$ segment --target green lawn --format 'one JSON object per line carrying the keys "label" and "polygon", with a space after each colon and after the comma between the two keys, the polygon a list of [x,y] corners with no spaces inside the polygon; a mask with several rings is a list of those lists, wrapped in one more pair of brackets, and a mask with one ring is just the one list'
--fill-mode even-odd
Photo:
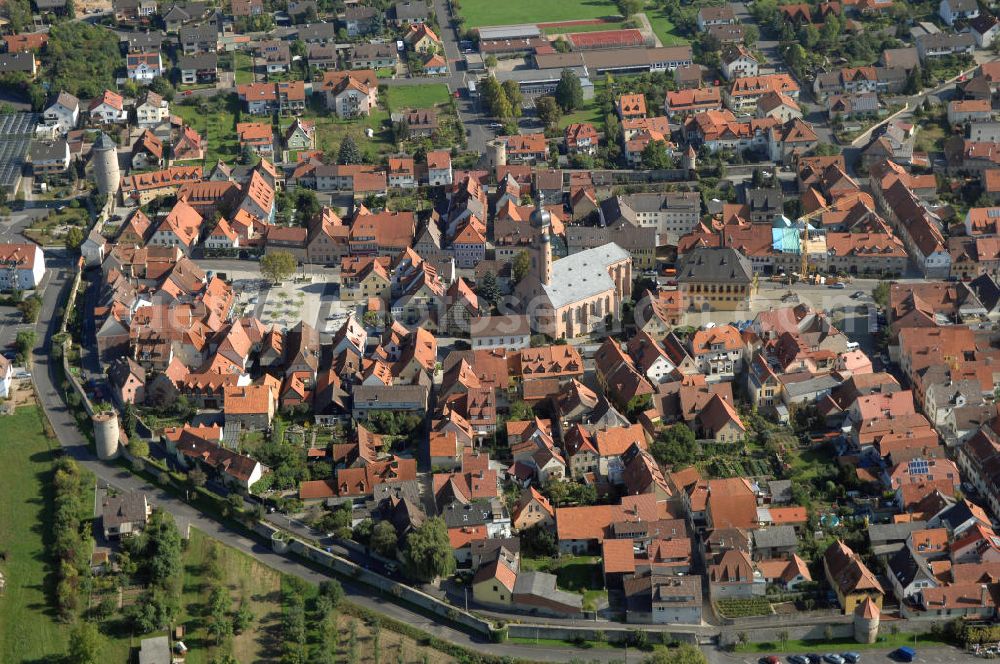
{"label": "green lawn", "polygon": [[438,104],[447,103],[449,99],[449,91],[447,85],[441,83],[406,86],[394,86],[387,88],[386,103],[391,113],[406,109],[428,108]]}
{"label": "green lawn", "polygon": [[44,497],[48,494],[53,457],[52,450],[59,445],[43,434],[38,407],[20,407],[13,416],[0,418],[0,423],[5,433],[0,449],[9,471],[0,485],[0,549],[6,552],[7,558],[0,566],[7,583],[0,605],[0,660],[7,662],[42,661],[63,653],[67,629],[55,620],[49,606],[50,581],[47,556],[44,551],[43,530],[46,508]]}
{"label": "green lawn", "polygon": [[[350,135],[362,151],[366,152],[371,160],[376,160],[380,154],[388,154],[394,151],[389,123],[389,114],[384,110],[379,108],[372,111],[370,117],[351,120],[340,120],[336,116],[320,115],[308,112],[302,116],[316,123],[316,148],[325,152],[336,152],[344,138]],[[283,131],[292,122],[294,118],[280,118],[278,127]],[[365,135],[365,129],[373,129],[374,137],[370,139]]]}
{"label": "green lawn", "polygon": [[614,3],[609,0],[510,0],[503,2],[492,0],[462,0],[459,12],[466,20],[466,26],[470,28],[497,25],[507,25],[513,23],[535,23],[590,19],[606,17],[617,17],[621,14]]}
{"label": "green lawn", "polygon": [[678,45],[689,43],[686,39],[674,33],[676,29],[674,25],[661,8],[657,7],[657,3],[649,3],[646,9],[646,16],[650,23],[653,30],[664,46]]}
{"label": "green lawn", "polygon": [[606,80],[601,76],[594,84],[595,94],[593,98],[584,100],[582,107],[568,114],[563,114],[560,119],[559,128],[564,129],[570,124],[578,122],[589,122],[595,125],[595,128],[600,132],[604,131],[604,122],[605,118],[597,101],[602,91],[606,86]]}
{"label": "green lawn", "polygon": [[[51,474],[55,451],[60,445],[44,433],[41,410],[34,406],[21,406],[14,415],[0,417],[0,426],[4,430],[0,450],[8,469],[0,488],[0,550],[6,553],[6,560],[0,563],[0,568],[6,579],[6,589],[0,600],[0,662],[56,662],[65,650],[69,626],[57,621],[51,608],[52,576],[45,544],[48,535],[46,523],[50,522]],[[101,661],[126,662],[129,652],[128,641],[102,637]]]}
{"label": "green lawn", "polygon": [[241,51],[234,51],[232,55],[234,64],[235,78],[236,84],[254,83],[253,64],[253,60],[252,56]]}
{"label": "green lawn", "polygon": [[[227,105],[221,108],[214,108],[210,113],[202,113],[199,109],[199,105],[176,104],[172,106],[172,110],[183,119],[185,123],[193,127],[207,142],[205,162],[211,166],[220,158],[230,163],[239,155],[238,140],[235,132],[236,116],[239,102],[235,95],[228,98]],[[255,118],[262,121],[268,121],[267,117]],[[247,121],[255,119],[248,115]]]}

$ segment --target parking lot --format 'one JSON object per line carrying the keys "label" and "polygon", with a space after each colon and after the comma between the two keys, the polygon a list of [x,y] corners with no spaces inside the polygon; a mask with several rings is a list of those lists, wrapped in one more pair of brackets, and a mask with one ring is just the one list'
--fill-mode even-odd
{"label": "parking lot", "polygon": [[[917,647],[914,662],[921,664],[933,664],[966,663],[984,661],[980,658],[956,648],[945,646],[938,647]],[[758,664],[762,656],[748,653],[729,653],[719,650],[711,650],[705,649],[705,653],[708,660],[711,664]],[[897,661],[888,655],[895,649],[864,648],[856,651],[861,654],[860,662],[867,664],[873,662],[883,662],[887,664]],[[783,664],[789,662],[788,655],[776,655]]]}

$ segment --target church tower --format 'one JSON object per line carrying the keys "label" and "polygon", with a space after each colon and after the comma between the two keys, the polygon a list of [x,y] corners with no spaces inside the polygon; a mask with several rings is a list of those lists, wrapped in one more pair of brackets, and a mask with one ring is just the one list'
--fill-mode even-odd
{"label": "church tower", "polygon": [[536,209],[531,213],[530,222],[532,227],[539,230],[539,245],[536,249],[535,267],[540,282],[544,285],[550,284],[552,273],[552,253],[550,232],[551,220],[551,214],[544,207],[544,196],[539,191],[536,203]]}

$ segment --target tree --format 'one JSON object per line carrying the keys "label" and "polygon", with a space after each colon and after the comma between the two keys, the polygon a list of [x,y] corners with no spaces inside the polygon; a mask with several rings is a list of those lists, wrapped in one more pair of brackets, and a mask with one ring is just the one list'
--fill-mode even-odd
{"label": "tree", "polygon": [[643,660],[643,664],[707,664],[707,660],[701,650],[697,647],[691,644],[683,644],[678,647],[669,649],[664,647],[657,647],[652,654],[648,656]]}
{"label": "tree", "polygon": [[260,271],[262,275],[274,283],[278,283],[292,276],[297,268],[297,260],[290,252],[284,251],[275,251],[262,257],[260,261]]}
{"label": "tree", "polygon": [[212,590],[209,602],[210,610],[208,622],[208,631],[214,637],[216,646],[233,633],[233,625],[229,615],[232,603],[228,592],[223,586],[219,585]]}
{"label": "tree", "polygon": [[142,438],[137,436],[137,437],[130,438],[128,448],[131,455],[135,457],[144,458],[149,456],[150,450],[148,442]]}
{"label": "tree", "polygon": [[340,583],[335,580],[328,580],[320,583],[319,590],[320,590],[320,594],[330,599],[334,608],[338,606],[344,595],[343,589]]}
{"label": "tree", "polygon": [[743,29],[744,43],[748,48],[754,48],[759,40],[759,28],[753,24],[743,23],[742,25]]}
{"label": "tree", "polygon": [[500,302],[502,295],[495,275],[491,272],[487,272],[480,281],[475,292],[492,307],[496,307]]}
{"label": "tree", "polygon": [[252,624],[255,617],[248,604],[244,599],[233,618],[233,629],[236,634],[240,634],[246,631]]}
{"label": "tree", "polygon": [[398,546],[398,536],[395,528],[390,521],[383,520],[378,522],[374,525],[370,541],[370,548],[380,555],[388,557],[394,557],[394,553]]}
{"label": "tree", "polygon": [[496,56],[491,54],[486,57],[484,61],[485,66],[489,69],[492,69],[496,67],[498,63]]}
{"label": "tree", "polygon": [[78,227],[73,226],[68,230],[65,239],[65,246],[68,251],[73,252],[77,251],[84,241],[83,231]]}
{"label": "tree", "polygon": [[673,168],[674,162],[668,153],[666,143],[661,140],[650,140],[641,152],[641,161],[643,168],[654,170],[663,170]]}
{"label": "tree", "polygon": [[80,621],[74,626],[70,633],[67,659],[74,664],[98,664],[100,649],[100,637],[96,626],[92,623]]}
{"label": "tree", "polygon": [[15,344],[18,355],[24,363],[30,356],[35,343],[35,332],[30,330],[25,330],[17,333],[15,340]]}
{"label": "tree", "polygon": [[32,323],[36,322],[40,313],[42,306],[42,300],[36,294],[21,301],[17,306],[18,310],[21,312],[25,322]]}
{"label": "tree", "polygon": [[404,553],[406,565],[409,574],[413,579],[428,583],[438,577],[449,575],[454,571],[456,564],[449,540],[446,524],[442,518],[436,517],[424,522],[420,527],[408,534]]}
{"label": "tree", "polygon": [[571,69],[563,69],[555,91],[555,97],[557,102],[564,112],[570,112],[580,107],[583,102],[583,93],[581,84],[578,76]]}
{"label": "tree", "polygon": [[363,156],[352,136],[348,135],[343,140],[339,148],[337,160],[339,165],[348,165],[361,164],[363,161]]}
{"label": "tree", "polygon": [[207,475],[200,467],[196,465],[187,473],[187,480],[192,488],[201,488],[207,483]]}
{"label": "tree", "polygon": [[879,281],[872,291],[872,297],[876,304],[884,309],[888,306],[891,286],[889,282],[885,281]]}
{"label": "tree", "polygon": [[562,115],[561,110],[554,97],[546,95],[547,96],[538,97],[535,102],[535,109],[540,121],[544,124],[546,128],[557,126]]}
{"label": "tree", "polygon": [[627,19],[640,12],[643,10],[643,0],[618,0],[617,5],[623,16]]}
{"label": "tree", "polygon": [[517,118],[522,115],[522,107],[523,99],[518,82],[513,80],[505,80],[501,86],[510,105],[512,117]]}
{"label": "tree", "polygon": [[294,206],[296,210],[296,222],[301,226],[307,226],[312,219],[319,215],[322,209],[315,192],[304,187],[299,187],[295,189],[294,198]]}
{"label": "tree", "polygon": [[515,285],[521,282],[531,269],[531,260],[527,251],[521,250],[515,257],[512,262],[511,271],[511,277],[512,281]]}
{"label": "tree", "polygon": [[694,434],[686,424],[678,423],[661,431],[650,446],[650,452],[659,463],[672,466],[686,465],[694,462],[696,450],[696,439]]}

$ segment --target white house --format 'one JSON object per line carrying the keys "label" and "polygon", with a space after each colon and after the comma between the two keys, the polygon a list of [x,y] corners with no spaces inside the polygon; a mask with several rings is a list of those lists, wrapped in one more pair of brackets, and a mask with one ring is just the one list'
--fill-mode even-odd
{"label": "white house", "polygon": [[128,114],[124,107],[124,101],[122,96],[109,90],[105,90],[103,94],[93,100],[88,108],[88,112],[92,120],[101,123],[123,123],[128,121]]}
{"label": "white house", "polygon": [[975,39],[978,48],[989,48],[997,36],[1000,35],[1000,19],[991,15],[982,14],[969,22],[969,31]]}
{"label": "white house", "polygon": [[136,107],[136,118],[138,126],[151,127],[157,126],[169,120],[169,102],[160,95],[152,91],[148,91],[142,100]]}
{"label": "white house", "polygon": [[529,347],[531,334],[530,321],[527,316],[519,315],[498,315],[474,318],[470,322],[471,347],[476,350],[484,350],[500,348],[511,350],[517,350]]}
{"label": "white house", "polygon": [[950,26],[954,25],[956,20],[972,20],[980,15],[978,3],[976,0],[940,0],[939,9],[939,15],[946,24]]}
{"label": "white house", "polygon": [[146,53],[132,53],[128,54],[126,64],[127,73],[129,79],[142,83],[148,83],[157,77],[163,74],[162,58],[159,52],[150,52]]}
{"label": "white house", "polygon": [[13,380],[12,363],[4,357],[0,355],[0,397],[5,399],[9,397],[10,389]]}
{"label": "white house", "polygon": [[78,98],[64,91],[59,93],[53,103],[43,111],[43,121],[46,126],[55,127],[57,132],[62,136],[76,127],[79,119],[80,104]]}
{"label": "white house", "polygon": [[0,244],[0,291],[23,290],[32,290],[38,287],[45,273],[45,266],[44,255],[40,246],[30,243],[11,243],[9,244]]}
{"label": "white house", "polygon": [[742,43],[724,48],[721,58],[721,70],[726,80],[732,80],[736,78],[758,76],[759,70],[759,63],[756,57]]}
{"label": "white house", "polygon": [[453,181],[453,172],[450,152],[442,150],[443,151],[433,151],[427,153],[427,174],[429,186],[440,186],[451,185]]}
{"label": "white house", "polygon": [[81,254],[87,266],[92,267],[101,265],[104,261],[107,241],[100,232],[96,225],[81,246]]}

